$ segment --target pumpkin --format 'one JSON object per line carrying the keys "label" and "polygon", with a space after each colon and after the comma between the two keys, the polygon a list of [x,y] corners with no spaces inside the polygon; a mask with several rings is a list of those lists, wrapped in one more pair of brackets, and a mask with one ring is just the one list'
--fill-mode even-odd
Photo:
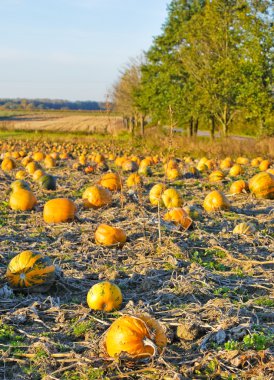
{"label": "pumpkin", "polygon": [[41,176],[38,181],[39,184],[42,189],[47,190],[56,190],[56,180],[54,176],[46,174],[46,175]]}
{"label": "pumpkin", "polygon": [[176,169],[178,168],[178,164],[176,160],[174,159],[170,159],[164,166],[165,172],[167,172],[169,170]]}
{"label": "pumpkin", "polygon": [[232,162],[231,158],[227,158],[223,160],[222,160],[220,164],[220,169],[224,170],[227,169],[231,168],[232,166]]}
{"label": "pumpkin", "polygon": [[34,174],[35,171],[39,169],[41,169],[41,167],[38,162],[34,161],[29,162],[26,166],[26,171],[30,174]]}
{"label": "pumpkin", "polygon": [[25,177],[26,179],[27,174],[24,170],[20,170],[16,173],[15,177],[16,179],[23,180]]}
{"label": "pumpkin", "polygon": [[166,171],[166,175],[167,179],[171,181],[180,178],[181,174],[179,169],[177,168],[173,168],[171,169],[167,169]]}
{"label": "pumpkin", "polygon": [[121,179],[119,175],[115,173],[107,173],[103,175],[99,181],[99,185],[100,185],[110,190],[111,191],[117,191],[121,190],[122,182],[121,184]]}
{"label": "pumpkin", "polygon": [[195,205],[184,206],[184,210],[192,220],[197,220],[201,218],[201,209],[199,208]]}
{"label": "pumpkin", "polygon": [[235,177],[243,173],[243,170],[241,165],[239,164],[234,164],[231,168],[229,172],[229,176],[231,177]]}
{"label": "pumpkin", "polygon": [[171,209],[169,208],[180,207],[182,204],[182,199],[180,193],[175,189],[171,188],[166,190],[165,190],[162,195],[162,199],[164,204],[166,208]]}
{"label": "pumpkin", "polygon": [[29,186],[28,182],[27,182],[23,180],[16,180],[12,182],[10,186],[13,192],[14,191],[15,191],[19,189],[23,189],[30,190],[30,186]]}
{"label": "pumpkin", "polygon": [[138,187],[142,186],[142,179],[140,175],[136,173],[131,173],[133,174],[130,174],[126,181],[127,187]]}
{"label": "pumpkin", "polygon": [[151,204],[155,206],[159,205],[158,204],[162,205],[163,204],[162,195],[165,189],[165,185],[163,184],[155,184],[151,189],[149,193],[149,199]]}
{"label": "pumpkin", "polygon": [[36,204],[37,200],[32,191],[22,188],[20,188],[15,191],[12,192],[10,196],[9,203],[11,209],[18,211],[18,210],[23,211],[32,210]]}
{"label": "pumpkin", "polygon": [[44,221],[47,223],[57,223],[68,222],[74,220],[76,212],[77,211],[74,202],[66,198],[57,198],[55,199],[49,200],[44,206],[43,215]]}
{"label": "pumpkin", "polygon": [[251,165],[253,167],[258,167],[260,164],[261,160],[258,158],[254,158],[253,160],[252,158]]}
{"label": "pumpkin", "polygon": [[224,173],[220,170],[215,170],[217,171],[213,171],[209,176],[209,181],[212,182],[218,182],[223,180],[225,176],[224,177]]}
{"label": "pumpkin", "polygon": [[97,244],[107,246],[111,246],[116,245],[120,247],[122,247],[126,241],[126,235],[124,231],[122,229],[115,227],[110,226],[105,224],[100,224],[102,225],[99,225],[95,232],[95,240]]}
{"label": "pumpkin", "polygon": [[1,164],[1,168],[4,172],[8,172],[13,170],[16,166],[15,161],[11,158],[7,158],[9,157],[5,158],[4,158]]}
{"label": "pumpkin", "polygon": [[120,354],[127,354],[131,357],[136,359],[156,356],[157,351],[161,352],[167,343],[166,335],[164,330],[157,320],[148,315],[139,315],[137,316],[123,315],[112,323],[112,324],[106,332],[103,341],[107,354],[111,357],[119,357]]}
{"label": "pumpkin", "polygon": [[269,168],[271,169],[267,169],[267,173],[269,173],[273,175],[274,175],[274,168]]}
{"label": "pumpkin", "polygon": [[54,167],[56,166],[56,162],[54,158],[50,156],[47,156],[44,161],[44,164],[45,168],[49,169]]}
{"label": "pumpkin", "polygon": [[152,176],[152,169],[148,166],[140,166],[138,170],[138,174],[142,175],[146,177],[148,177]]}
{"label": "pumpkin", "polygon": [[106,281],[95,284],[91,287],[87,295],[87,303],[90,309],[95,310],[99,310],[107,312],[111,312],[111,311],[120,309],[121,304],[123,299],[121,290],[118,286],[107,281]]}
{"label": "pumpkin", "polygon": [[208,194],[205,199],[203,203],[203,205],[204,209],[208,212],[213,212],[221,210],[225,210],[230,209],[230,204],[228,200],[224,194],[222,192],[215,190]]}
{"label": "pumpkin", "polygon": [[41,177],[45,175],[45,172],[41,169],[36,170],[33,174],[32,177],[34,181],[38,181]]}
{"label": "pumpkin", "polygon": [[242,235],[242,234],[246,235],[250,235],[254,233],[256,230],[255,226],[253,224],[244,222],[235,226],[235,228],[233,230],[233,234],[238,234]]}
{"label": "pumpkin", "polygon": [[24,167],[26,167],[29,163],[33,161],[33,159],[31,157],[27,156],[23,158],[21,162]]}
{"label": "pumpkin", "polygon": [[269,160],[263,160],[259,165],[259,170],[261,171],[265,171],[269,168],[271,164]]}
{"label": "pumpkin", "polygon": [[239,157],[236,159],[236,163],[242,165],[247,165],[249,162],[248,158],[244,157]]}
{"label": "pumpkin", "polygon": [[239,181],[235,181],[231,184],[229,192],[231,193],[229,194],[237,194],[241,193],[246,192],[249,190],[247,182],[243,180],[237,180]]}
{"label": "pumpkin", "polygon": [[96,209],[104,206],[110,204],[112,200],[112,196],[110,191],[108,189],[98,185],[93,185],[95,186],[88,187],[84,192],[82,197],[84,205],[87,208],[92,208]]}
{"label": "pumpkin", "polygon": [[22,252],[13,258],[9,263],[7,268],[6,277],[10,286],[15,289],[24,290],[22,289],[34,290],[47,291],[54,281],[55,280],[56,270],[55,266],[51,262],[50,258],[40,253],[28,250]]}
{"label": "pumpkin", "polygon": [[122,163],[122,170],[126,172],[134,172],[138,170],[138,165],[135,161],[129,160],[127,160]]}
{"label": "pumpkin", "polygon": [[267,172],[261,172],[252,177],[249,182],[249,188],[251,192],[252,193],[258,198],[263,198],[274,199],[274,176],[271,174]]}
{"label": "pumpkin", "polygon": [[164,220],[167,221],[171,221],[182,226],[184,229],[188,229],[191,226],[192,222],[191,218],[189,216],[185,210],[181,208],[174,208],[172,209],[164,215]]}
{"label": "pumpkin", "polygon": [[46,155],[42,152],[35,152],[33,155],[34,162],[35,161],[39,162],[43,160],[44,160],[45,156]]}

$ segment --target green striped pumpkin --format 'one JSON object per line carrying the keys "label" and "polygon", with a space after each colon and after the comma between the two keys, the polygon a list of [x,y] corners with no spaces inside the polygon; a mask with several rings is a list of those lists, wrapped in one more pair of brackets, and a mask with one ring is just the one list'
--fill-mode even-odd
{"label": "green striped pumpkin", "polygon": [[55,279],[56,269],[52,263],[50,258],[41,253],[35,252],[29,250],[22,252],[13,258],[10,262],[7,269],[6,276],[10,286],[15,289],[26,289],[30,290],[33,289],[41,291],[47,291],[50,286],[51,286]]}

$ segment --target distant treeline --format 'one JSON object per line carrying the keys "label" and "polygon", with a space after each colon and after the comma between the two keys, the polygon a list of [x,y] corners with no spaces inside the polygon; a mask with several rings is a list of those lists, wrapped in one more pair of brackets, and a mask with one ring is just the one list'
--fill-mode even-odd
{"label": "distant treeline", "polygon": [[23,99],[19,98],[13,99],[6,99],[2,98],[0,101],[0,109],[11,110],[16,110],[20,109],[29,110],[83,110],[92,111],[105,110],[105,103],[101,102],[91,101],[73,101],[54,99]]}

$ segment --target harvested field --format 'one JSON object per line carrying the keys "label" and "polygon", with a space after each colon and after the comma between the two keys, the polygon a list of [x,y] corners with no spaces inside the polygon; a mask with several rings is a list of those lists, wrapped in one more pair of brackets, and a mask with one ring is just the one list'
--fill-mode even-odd
{"label": "harvested field", "polygon": [[[126,181],[129,175],[114,160],[120,153],[120,147],[104,143],[39,142],[7,140],[1,144],[2,160],[5,152],[25,151],[30,157],[34,151],[67,153],[67,158],[57,158],[57,166],[45,171],[57,177],[57,189],[53,191],[42,190],[29,174],[26,179],[39,202],[32,211],[13,211],[9,207],[10,186],[18,169],[25,170],[19,158],[15,159],[18,168],[11,171],[0,170],[0,311],[0,378],[8,380],[57,379],[68,380],[113,379],[156,379],[169,380],[198,379],[258,379],[273,380],[274,295],[273,290],[274,238],[274,205],[272,199],[259,199],[247,192],[235,195],[229,194],[230,185],[236,179],[248,180],[259,171],[258,167],[251,167],[249,159],[243,166],[243,173],[235,178],[229,177],[228,170],[224,170],[224,180],[217,182],[208,182],[209,173],[219,167],[220,160],[213,160],[211,169],[206,168],[199,173],[191,174],[191,167],[197,166],[199,159],[184,158],[176,161],[180,174],[179,178],[168,181],[163,166],[166,157],[155,157],[151,175],[142,175],[143,185],[132,189],[127,188]],[[151,358],[135,361],[123,355],[115,359],[106,356],[101,344],[102,336],[114,320],[125,314],[134,315],[148,312],[164,326],[168,340],[167,346],[161,354]],[[60,269],[57,281],[46,293],[17,292],[8,285],[5,275],[9,261],[23,250],[37,251],[48,255]],[[179,192],[185,206],[195,205],[197,214],[188,230],[163,219],[167,209],[151,205],[149,201],[149,191],[155,183],[163,183]],[[82,193],[88,186],[96,184],[106,169],[118,172],[123,180],[122,191],[112,193],[112,204],[96,210],[83,208]],[[123,294],[122,308],[116,312],[91,311],[86,304],[86,295],[92,285],[103,280],[110,280],[120,287]],[[77,204],[78,216],[72,223],[46,224],[43,219],[43,207],[47,200],[66,196]],[[94,242],[94,232],[101,222],[123,228],[128,238],[123,248],[100,246]],[[231,205],[230,210],[207,213],[201,208],[206,195],[213,190],[220,190],[227,194]],[[251,235],[232,235],[233,228],[240,222],[250,222],[256,229]],[[97,162],[99,153],[104,155],[103,165]],[[131,148],[125,149],[123,153],[131,157]],[[141,160],[147,153],[138,153]]]}
{"label": "harvested field", "polygon": [[21,116],[11,117],[7,120],[2,121],[1,127],[7,130],[40,131],[51,132],[75,132],[98,133],[117,133],[124,129],[122,117],[116,116],[97,115],[93,116],[89,114],[85,115],[80,113],[73,115],[62,115],[62,113],[54,112],[55,113],[35,114],[28,114]]}

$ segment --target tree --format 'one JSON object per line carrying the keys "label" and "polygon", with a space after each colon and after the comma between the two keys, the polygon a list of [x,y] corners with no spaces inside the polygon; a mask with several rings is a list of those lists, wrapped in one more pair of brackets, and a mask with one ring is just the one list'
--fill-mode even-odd
{"label": "tree", "polygon": [[189,122],[189,135],[193,134],[193,119],[196,125],[199,114],[200,103],[193,82],[189,81],[188,74],[181,63],[179,52],[182,40],[184,39],[185,27],[194,14],[199,13],[204,5],[205,1],[173,0],[168,8],[168,17],[166,22],[163,27],[163,31],[161,35],[155,38],[153,44],[146,54],[146,61],[142,68],[141,92],[142,103],[147,106],[150,115],[154,121],[163,124],[171,124],[171,114],[173,126],[183,126]]}
{"label": "tree", "polygon": [[[227,135],[229,127],[236,113],[242,110],[248,110],[260,114],[260,110],[264,112],[269,106],[270,94],[269,77],[270,73],[269,66],[269,58],[271,46],[266,19],[253,4],[259,2],[240,0],[208,0],[200,13],[195,14],[187,24],[180,49],[181,62],[195,88],[199,92],[200,100],[203,110],[218,121],[222,127],[223,134]],[[259,10],[262,12],[262,5]]]}
{"label": "tree", "polygon": [[144,127],[145,109],[142,105],[141,101],[139,101],[139,95],[141,79],[140,62],[139,62],[141,58],[137,59],[132,59],[125,69],[122,72],[120,77],[118,81],[114,84],[112,94],[112,99],[114,106],[114,110],[115,110],[123,114],[124,120],[129,129],[132,134],[134,134],[135,126],[140,124],[141,128],[141,135],[145,134],[144,133]]}

